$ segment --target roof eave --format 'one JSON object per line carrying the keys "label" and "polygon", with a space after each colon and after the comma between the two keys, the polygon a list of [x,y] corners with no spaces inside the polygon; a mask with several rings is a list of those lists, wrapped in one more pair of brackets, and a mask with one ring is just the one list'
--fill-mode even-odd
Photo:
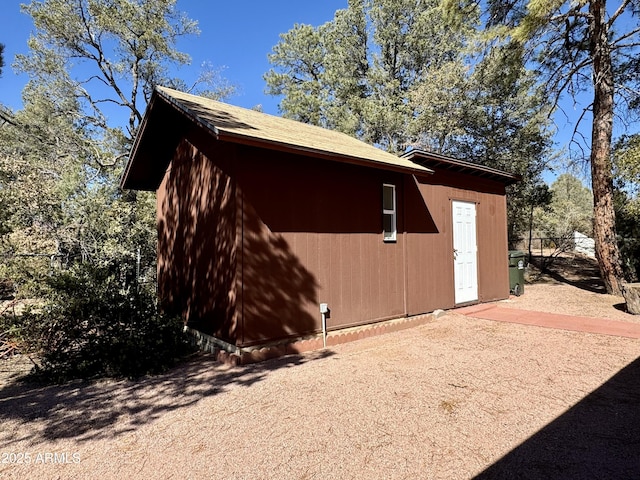
{"label": "roof eave", "polygon": [[198,115],[182,104],[177,100],[167,93],[162,90],[163,89],[156,88],[155,91],[161,97],[180,112],[190,119],[198,125],[213,133],[216,137],[220,133],[218,128],[214,125]]}
{"label": "roof eave", "polygon": [[415,162],[416,157],[446,164],[451,166],[455,166],[463,172],[470,172],[469,174],[498,181],[508,186],[516,183],[522,181],[521,175],[511,173],[490,167],[461,160],[435,153],[419,149],[412,149],[401,156]]}
{"label": "roof eave", "polygon": [[131,170],[133,166],[133,161],[139,150],[141,141],[148,122],[149,113],[155,103],[156,95],[157,97],[155,90],[147,105],[132,146],[129,152],[128,159],[121,177],[119,185],[121,189],[128,189],[132,188],[128,184],[130,178]]}
{"label": "roof eave", "polygon": [[174,105],[168,102],[156,89],[150,99],[132,146],[126,166],[120,182],[120,188],[127,189],[153,191],[157,189],[171,159],[166,152],[171,151],[178,143],[180,137],[183,133],[183,129],[176,127],[166,128],[166,116],[172,112],[183,113],[176,110]]}

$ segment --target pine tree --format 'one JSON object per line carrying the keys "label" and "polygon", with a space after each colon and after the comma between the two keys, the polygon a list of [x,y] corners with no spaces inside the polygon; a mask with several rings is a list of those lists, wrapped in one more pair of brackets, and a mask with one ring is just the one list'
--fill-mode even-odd
{"label": "pine tree", "polygon": [[350,0],[347,9],[337,11],[333,20],[319,26],[298,25],[283,35],[269,57],[273,67],[265,76],[269,93],[281,97],[280,109],[285,116],[345,132],[394,153],[401,153],[410,148],[421,148],[521,174],[525,182],[512,188],[509,194],[510,237],[513,244],[528,225],[527,209],[522,207],[529,203],[549,155],[550,137],[546,99],[537,88],[535,76],[524,68],[520,56],[506,48],[496,50],[483,58],[475,48],[481,41],[477,29],[479,19],[473,13],[453,25],[440,2],[433,0]]}
{"label": "pine tree", "polygon": [[[620,294],[623,277],[619,248],[617,244],[611,152],[613,128],[616,109],[621,114],[626,107],[637,102],[638,67],[640,63],[637,54],[640,43],[640,27],[637,19],[640,12],[636,3],[623,0],[615,7],[608,7],[606,0],[589,0],[582,2],[541,2],[533,0],[519,0],[515,1],[489,0],[486,15],[487,34],[504,44],[516,45],[522,52],[525,61],[535,62],[545,78],[546,96],[556,104],[563,95],[575,96],[588,91],[594,99],[576,121],[576,126],[590,112],[592,119],[589,161],[594,202],[594,235],[596,243],[596,255],[608,293]],[[473,7],[477,3],[451,1],[448,8],[464,18],[466,9]]]}

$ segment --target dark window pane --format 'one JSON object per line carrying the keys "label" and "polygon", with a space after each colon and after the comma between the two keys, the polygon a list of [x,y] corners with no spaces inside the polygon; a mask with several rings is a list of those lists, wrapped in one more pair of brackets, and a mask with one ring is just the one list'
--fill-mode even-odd
{"label": "dark window pane", "polygon": [[383,186],[383,209],[388,210],[393,210],[394,208],[394,188],[390,186]]}
{"label": "dark window pane", "polygon": [[389,214],[383,214],[383,229],[385,238],[392,237],[395,229],[393,223],[393,215]]}

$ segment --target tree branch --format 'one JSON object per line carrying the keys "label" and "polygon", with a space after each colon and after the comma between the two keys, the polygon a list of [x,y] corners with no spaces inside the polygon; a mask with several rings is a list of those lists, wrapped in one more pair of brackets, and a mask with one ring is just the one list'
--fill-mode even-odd
{"label": "tree branch", "polygon": [[105,163],[101,161],[100,162],[99,156],[96,156],[96,163],[103,169],[109,168],[115,166],[118,162],[121,159],[126,157],[130,154],[128,153],[121,153],[112,158],[112,161],[109,163]]}
{"label": "tree branch", "polygon": [[623,0],[622,4],[621,4],[613,15],[612,15],[607,23],[607,30],[611,29],[613,24],[619,16],[623,13],[626,8],[631,2],[631,0]]}
{"label": "tree branch", "polygon": [[14,120],[13,119],[13,115],[12,115],[3,109],[5,108],[0,108],[0,119],[7,123],[12,124],[10,125],[16,126],[16,124]]}
{"label": "tree branch", "polygon": [[637,28],[624,34],[611,43],[612,46],[616,46],[620,42],[637,34],[640,33],[640,27]]}
{"label": "tree branch", "polygon": [[[554,98],[552,103],[552,107],[557,107],[559,102],[560,97],[566,90],[580,70],[581,70],[591,64],[591,59],[586,59],[573,67],[566,73],[560,74],[558,79],[551,82],[553,86],[550,91],[554,93]],[[562,69],[563,65],[560,65],[550,77],[553,78]]]}

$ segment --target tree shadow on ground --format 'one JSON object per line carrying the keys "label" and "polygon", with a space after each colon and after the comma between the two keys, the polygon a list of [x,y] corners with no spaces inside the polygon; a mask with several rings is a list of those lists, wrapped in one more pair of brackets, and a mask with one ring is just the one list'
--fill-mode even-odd
{"label": "tree shadow on ground", "polygon": [[78,381],[62,385],[46,386],[30,383],[13,378],[0,388],[0,422],[19,421],[19,427],[13,430],[5,428],[0,433],[0,447],[6,449],[15,442],[65,439],[70,438],[81,441],[117,436],[135,430],[140,426],[151,422],[169,412],[179,410],[195,404],[204,398],[223,393],[233,387],[248,387],[263,380],[273,371],[297,366],[313,360],[326,358],[334,354],[330,351],[325,350],[303,355],[293,355],[242,367],[227,367],[216,362],[212,356],[207,354],[198,354],[163,375],[151,376],[132,381],[105,380],[94,382]]}
{"label": "tree shadow on ground", "polygon": [[605,383],[567,411],[481,473],[475,479],[577,479],[625,479],[640,478],[640,357],[628,365]]}
{"label": "tree shadow on ground", "polygon": [[577,254],[575,255],[557,256],[552,258],[548,257],[532,256],[530,262],[530,268],[532,267],[535,272],[536,282],[553,281],[570,285],[594,293],[606,293],[606,288],[601,276],[599,268],[596,260],[582,255]]}

